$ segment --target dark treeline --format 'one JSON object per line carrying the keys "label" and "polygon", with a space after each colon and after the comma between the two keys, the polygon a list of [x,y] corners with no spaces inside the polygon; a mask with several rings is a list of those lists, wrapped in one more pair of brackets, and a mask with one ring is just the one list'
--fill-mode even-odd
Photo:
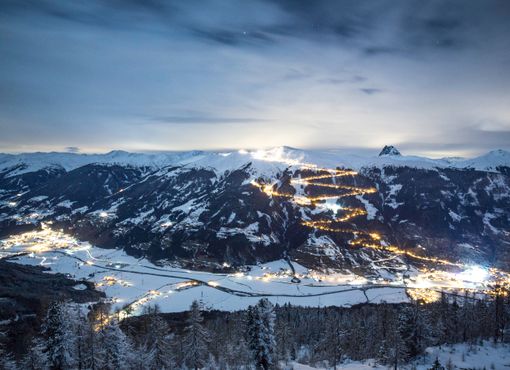
{"label": "dark treeline", "polygon": [[324,308],[306,308],[287,305],[274,307],[266,298],[246,310],[235,312],[202,312],[200,303],[194,302],[186,314],[161,314],[157,307],[149,307],[144,315],[127,319],[120,322],[100,308],[86,315],[80,306],[56,302],[50,305],[38,335],[32,338],[31,347],[26,353],[15,356],[0,348],[0,369],[176,369],[291,369],[291,361],[331,368],[345,360],[376,359],[379,363],[395,369],[423,353],[426,347],[440,344],[466,342],[475,344],[483,340],[491,340],[497,342],[510,341],[510,306],[508,298],[501,296],[483,300],[470,297],[451,297],[444,295],[438,302],[429,303],[361,305],[349,308],[328,307]]}

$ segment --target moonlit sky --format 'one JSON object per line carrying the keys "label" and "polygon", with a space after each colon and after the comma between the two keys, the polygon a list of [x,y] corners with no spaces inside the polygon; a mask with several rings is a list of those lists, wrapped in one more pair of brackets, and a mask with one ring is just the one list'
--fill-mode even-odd
{"label": "moonlit sky", "polygon": [[473,155],[497,148],[510,149],[510,1],[423,1],[419,0],[385,1],[208,0],[204,1],[114,0],[0,0],[0,152],[67,150],[94,152],[118,149],[136,151],[241,148],[261,148],[283,145],[305,148],[350,148],[354,151],[377,151],[385,144],[395,144],[403,153],[433,156]]}

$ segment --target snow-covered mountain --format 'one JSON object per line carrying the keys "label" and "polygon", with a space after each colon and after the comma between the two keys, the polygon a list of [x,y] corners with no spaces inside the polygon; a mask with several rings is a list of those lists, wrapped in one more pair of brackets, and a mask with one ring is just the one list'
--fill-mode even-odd
{"label": "snow-covered mountain", "polygon": [[240,265],[289,257],[309,266],[350,270],[403,272],[411,265],[437,263],[441,260],[486,263],[508,267],[510,263],[508,248],[510,241],[510,153],[500,150],[472,159],[434,159],[401,155],[395,147],[385,147],[379,156],[349,155],[337,150],[302,150],[284,147],[256,151],[133,153],[118,151],[97,155],[61,153],[0,154],[0,236],[35,227],[41,222],[50,222],[102,247],[120,247],[132,254],[175,261],[183,265],[217,269],[224,265]]}
{"label": "snow-covered mountain", "polygon": [[393,146],[389,145],[391,146],[385,146],[381,151],[379,154],[379,156],[387,156],[385,155],[392,156],[399,156],[401,155],[400,151]]}
{"label": "snow-covered mountain", "polygon": [[243,150],[227,152],[205,152],[201,151],[171,152],[133,153],[122,151],[112,151],[105,154],[82,154],[74,153],[44,152],[13,154],[0,153],[0,172],[7,176],[13,176],[45,169],[54,168],[70,171],[87,164],[116,165],[157,169],[172,165],[190,165],[196,167],[213,168],[219,173],[229,170],[237,169],[250,162],[259,164],[261,170],[266,170],[268,162],[285,166],[293,165],[298,166],[309,162],[322,167],[344,167],[358,170],[364,167],[385,166],[405,166],[419,168],[472,168],[480,170],[495,170],[500,166],[510,166],[510,152],[502,150],[495,150],[481,156],[470,159],[456,158],[433,159],[414,156],[402,156],[395,146],[385,146],[378,156],[371,156],[351,155],[339,150],[303,150],[287,147],[277,147],[265,150],[255,150],[249,151]]}

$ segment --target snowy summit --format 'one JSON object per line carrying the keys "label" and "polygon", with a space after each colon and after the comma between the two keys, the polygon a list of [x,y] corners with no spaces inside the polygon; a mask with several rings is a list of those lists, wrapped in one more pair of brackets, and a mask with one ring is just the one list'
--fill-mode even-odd
{"label": "snowy summit", "polygon": [[391,146],[385,146],[379,154],[379,156],[401,156],[401,155],[400,151],[393,146],[389,145]]}

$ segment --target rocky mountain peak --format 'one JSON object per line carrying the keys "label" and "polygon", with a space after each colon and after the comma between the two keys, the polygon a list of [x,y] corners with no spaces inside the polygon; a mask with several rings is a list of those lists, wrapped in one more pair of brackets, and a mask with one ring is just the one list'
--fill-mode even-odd
{"label": "rocky mountain peak", "polygon": [[391,145],[387,146],[385,146],[379,154],[379,156],[387,155],[392,156],[401,156],[401,154],[398,149]]}

